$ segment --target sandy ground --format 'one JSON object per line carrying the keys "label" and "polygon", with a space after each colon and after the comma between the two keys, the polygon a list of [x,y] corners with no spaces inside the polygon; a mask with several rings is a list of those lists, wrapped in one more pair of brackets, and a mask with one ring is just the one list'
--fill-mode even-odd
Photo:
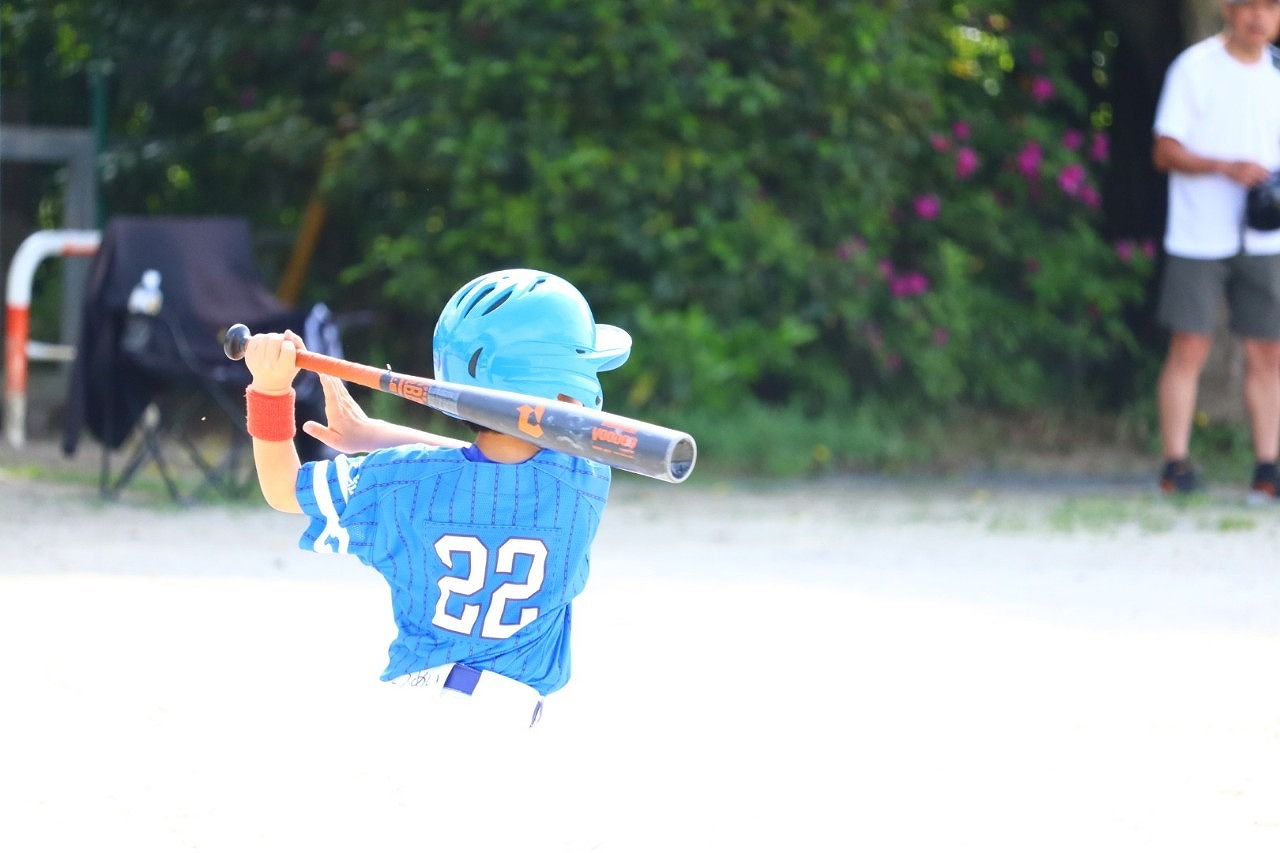
{"label": "sandy ground", "polygon": [[694,478],[678,487],[620,474],[575,619],[575,675],[531,736],[512,743],[439,718],[377,681],[391,631],[382,581],[352,560],[297,551],[298,521],[250,502],[180,509],[152,499],[99,502],[93,486],[7,456],[0,471],[0,850],[24,853],[96,850],[163,851],[433,850],[664,851],[741,850],[894,851],[1280,851],[1280,507],[1247,509],[1230,493],[1188,508],[1161,503],[1143,484],[1025,481],[933,485],[854,479],[763,485]]}

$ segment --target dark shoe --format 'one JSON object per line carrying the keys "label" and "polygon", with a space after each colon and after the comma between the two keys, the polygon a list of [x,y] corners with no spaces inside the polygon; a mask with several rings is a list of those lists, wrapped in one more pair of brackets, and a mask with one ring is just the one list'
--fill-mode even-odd
{"label": "dark shoe", "polygon": [[1167,495],[1185,495],[1193,493],[1199,490],[1198,477],[1186,460],[1168,461],[1162,472],[1159,485],[1161,492]]}
{"label": "dark shoe", "polygon": [[1258,463],[1255,468],[1247,500],[1250,505],[1263,505],[1277,502],[1277,496],[1280,492],[1280,474],[1275,463]]}

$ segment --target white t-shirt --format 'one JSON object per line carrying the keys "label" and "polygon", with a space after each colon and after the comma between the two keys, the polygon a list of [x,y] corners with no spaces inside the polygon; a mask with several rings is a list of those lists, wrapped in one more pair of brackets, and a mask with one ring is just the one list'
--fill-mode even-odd
{"label": "white t-shirt", "polygon": [[[1185,49],[1169,67],[1157,108],[1154,126],[1155,135],[1171,137],[1195,154],[1216,159],[1253,161],[1273,171],[1280,167],[1280,74],[1266,51],[1256,63],[1244,64],[1230,55],[1221,36],[1212,36]],[[1191,175],[1173,170],[1168,177],[1168,210],[1164,247],[1170,254],[1192,258],[1225,258],[1240,252],[1246,190],[1239,184],[1217,173]],[[1280,254],[1280,231],[1259,232],[1249,229],[1244,232],[1244,248],[1247,254]]]}

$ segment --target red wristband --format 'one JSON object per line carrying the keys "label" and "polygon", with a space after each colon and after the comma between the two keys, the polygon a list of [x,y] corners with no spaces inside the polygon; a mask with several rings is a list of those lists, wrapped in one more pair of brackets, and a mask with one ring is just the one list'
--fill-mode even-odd
{"label": "red wristband", "polygon": [[296,431],[295,416],[294,412],[296,393],[292,388],[286,394],[276,395],[268,395],[249,387],[246,392],[247,432],[254,438],[269,441],[289,441],[294,438]]}

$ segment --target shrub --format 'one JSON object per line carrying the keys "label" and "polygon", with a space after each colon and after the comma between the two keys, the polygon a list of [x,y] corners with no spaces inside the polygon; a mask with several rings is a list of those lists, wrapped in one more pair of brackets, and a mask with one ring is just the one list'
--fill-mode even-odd
{"label": "shrub", "polygon": [[[375,357],[418,372],[430,365],[430,330],[447,294],[478,273],[509,266],[547,267],[581,286],[602,320],[632,328],[638,340],[634,359],[610,380],[611,399],[624,406],[730,412],[743,398],[812,415],[872,404],[911,415],[957,404],[1020,410],[1089,398],[1091,379],[1134,346],[1121,312],[1141,297],[1153,247],[1101,239],[1098,186],[1108,164],[1106,78],[1111,43],[1083,0],[882,3],[688,0],[482,0],[448,4],[364,3],[330,0],[212,6],[185,0],[171,14],[84,0],[51,6],[65,67],[82,72],[93,61],[112,63],[112,140],[105,173],[111,212],[243,212],[262,229],[293,229],[314,189],[328,216],[305,295],[343,307],[378,308],[382,340],[396,342]],[[45,6],[22,0],[7,14],[6,44],[35,29]]]}

